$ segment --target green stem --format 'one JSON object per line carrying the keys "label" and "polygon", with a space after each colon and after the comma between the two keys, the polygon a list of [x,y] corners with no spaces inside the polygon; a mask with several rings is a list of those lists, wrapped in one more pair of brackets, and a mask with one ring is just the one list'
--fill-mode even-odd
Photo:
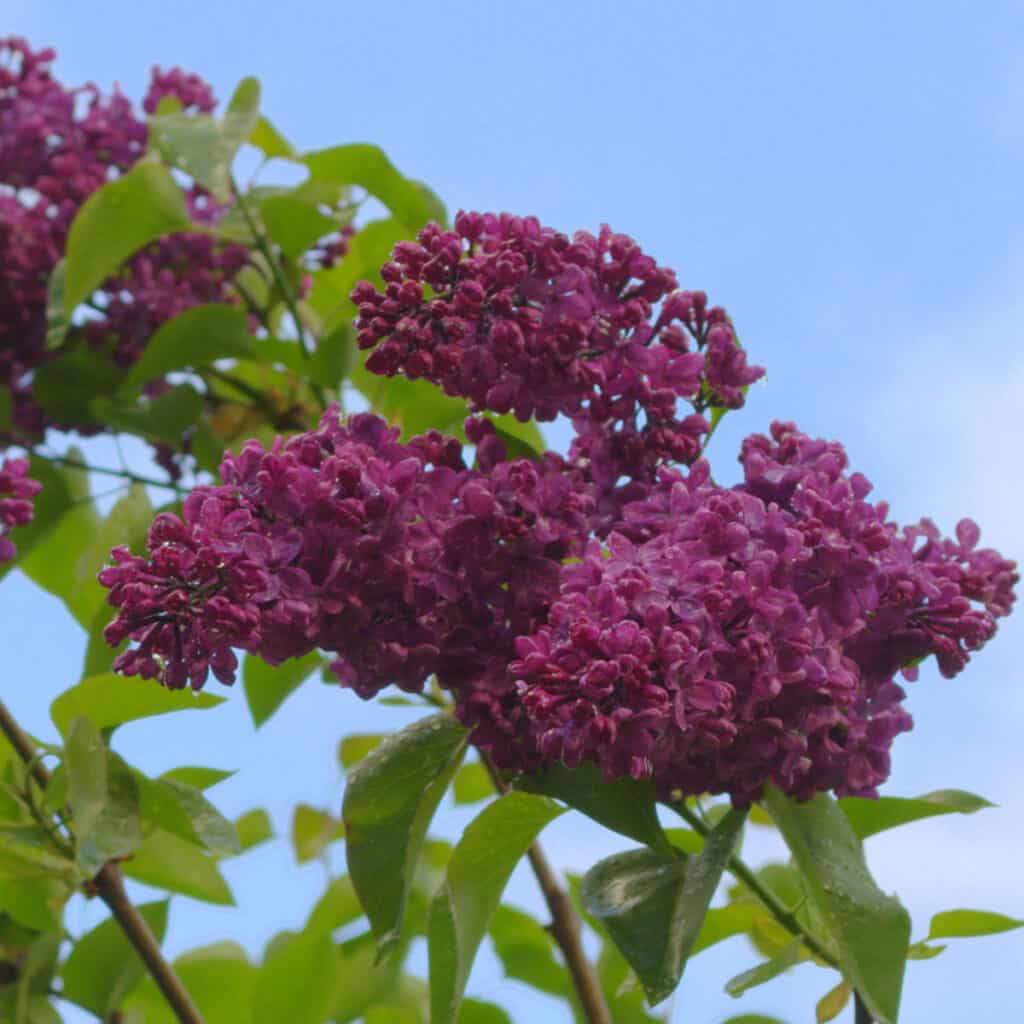
{"label": "green stem", "polygon": [[[232,181],[232,192],[247,225],[252,234],[257,247],[268,263],[276,285],[295,325],[302,354],[306,360],[312,359],[312,349],[307,338],[305,326],[299,314],[297,301],[266,235],[249,208],[247,201],[236,183]],[[322,408],[326,407],[325,395],[319,386],[310,381],[310,385]]]}
{"label": "green stem", "polygon": [[[169,962],[164,958],[158,942],[145,920],[128,898],[120,871],[115,861],[108,861],[93,880],[96,891],[107,906],[140,957],[181,1024],[204,1024],[203,1018]],[[39,785],[45,790],[51,781],[51,774],[37,755],[35,744],[29,735],[22,730],[4,703],[0,700],[0,729]]]}
{"label": "green stem", "polygon": [[[834,968],[840,969],[834,957],[801,924],[794,913],[783,904],[757,877],[751,868],[740,858],[734,855],[727,861],[727,867],[731,874],[751,890],[784,928],[794,936],[800,938],[803,943],[816,957]],[[683,801],[670,803],[671,808],[685,820],[701,837],[706,837],[712,829],[687,807]]]}
{"label": "green stem", "polygon": [[62,456],[51,456],[43,454],[36,450],[30,450],[34,457],[47,462],[92,473],[120,478],[127,481],[169,490],[181,495],[187,495],[189,491],[174,484],[141,475],[128,470],[96,466]]}

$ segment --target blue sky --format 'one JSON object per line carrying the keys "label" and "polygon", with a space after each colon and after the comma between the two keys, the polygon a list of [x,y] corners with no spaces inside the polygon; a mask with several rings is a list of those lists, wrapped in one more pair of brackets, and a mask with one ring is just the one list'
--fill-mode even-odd
{"label": "blue sky", "polygon": [[[150,64],[181,65],[210,78],[223,98],[245,73],[262,78],[266,113],[303,149],[356,140],[377,142],[407,173],[429,182],[449,206],[531,213],[564,230],[610,223],[730,311],[753,360],[768,367],[768,380],[716,435],[712,457],[728,465],[741,437],[780,417],[847,444],[853,461],[904,521],[928,515],[949,531],[964,514],[978,519],[986,542],[1021,560],[1022,449],[1024,216],[1019,193],[1024,174],[1024,7],[1016,3],[787,4],[652,2],[472,3],[208,2],[76,4],[65,0],[6,0],[5,29],[59,49],[61,77],[141,93]],[[931,912],[958,906],[996,909],[1024,918],[1018,866],[1023,862],[1024,691],[1016,652],[1024,642],[1023,612],[956,682],[926,671],[910,693],[917,729],[897,741],[889,793],[907,795],[952,785],[978,792],[1001,805],[974,818],[942,818],[870,840],[868,856],[884,888],[900,891],[922,935]],[[400,716],[312,682],[254,737],[239,693],[221,710],[133,726],[124,733],[121,752],[152,772],[186,762],[242,769],[214,794],[229,812],[264,803],[284,830],[289,807],[298,800],[338,807],[341,784],[332,749],[343,731],[377,731]],[[4,698],[31,727],[45,733],[49,701],[77,678],[82,640],[60,606],[17,576],[0,586],[0,617],[15,638],[2,655]],[[256,951],[275,929],[299,922],[322,882],[322,868],[294,869],[283,843],[227,867],[242,910],[217,910],[179,901],[169,939],[173,951],[231,934]],[[909,966],[903,1021],[998,1019],[1017,994],[1024,934],[954,944],[940,959]],[[672,1019],[711,1023],[746,1008],[802,1021],[831,982],[808,966],[735,1002],[720,991],[724,980],[755,961],[737,939],[693,961]],[[472,978],[470,992],[501,1001],[518,1019],[561,1021],[558,1009],[510,982],[486,959]],[[610,834],[562,820],[545,840],[557,863],[579,870],[620,845]],[[516,875],[511,895],[523,905],[537,906],[529,877]],[[753,833],[746,852],[769,851],[771,840]],[[452,835],[466,818],[449,812],[443,829]]]}

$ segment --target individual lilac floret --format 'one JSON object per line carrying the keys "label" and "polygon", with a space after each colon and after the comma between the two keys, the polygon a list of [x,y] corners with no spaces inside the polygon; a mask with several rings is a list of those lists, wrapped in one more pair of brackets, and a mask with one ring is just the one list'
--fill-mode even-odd
{"label": "individual lilac floret", "polygon": [[0,465],[0,565],[13,560],[16,555],[16,547],[8,536],[10,529],[28,524],[33,519],[33,508],[31,499],[41,490],[41,483],[26,476],[30,465],[26,459],[5,459]]}
{"label": "individual lilac floret", "polygon": [[505,768],[531,771],[546,763],[594,761],[608,777],[653,777],[662,793],[727,792],[739,804],[756,798],[767,779],[800,799],[822,790],[869,796],[889,774],[889,749],[895,736],[912,725],[896,675],[933,653],[944,675],[954,675],[995,630],[995,619],[1011,608],[1017,567],[989,550],[977,551],[978,530],[969,520],[958,525],[956,542],[942,541],[931,525],[902,530],[886,520],[887,506],[864,501],[871,487],[861,474],[849,474],[842,446],[805,437],[790,424],[776,423],[771,438],[753,436],[744,445],[745,483],[729,490],[711,484],[706,463],[696,462],[687,475],[667,469],[646,499],[626,506],[623,520],[604,546],[593,542],[581,564],[565,566],[546,625],[516,640],[518,658],[509,669],[516,687],[488,700],[471,693],[459,703],[460,716],[474,728],[474,736]]}
{"label": "individual lilac floret", "polygon": [[[581,439],[570,458],[610,486],[620,475],[642,476],[663,460],[689,462],[697,456],[708,424],[701,414],[710,405],[741,406],[744,388],[764,372],[747,364],[723,309],[709,308],[702,292],[678,292],[675,274],[646,255],[632,239],[603,227],[596,236],[582,231],[570,237],[540,225],[536,218],[460,212],[451,232],[429,223],[415,242],[401,242],[381,271],[384,293],[362,281],[351,294],[360,311],[356,322],[360,347],[373,350],[365,363],[372,372],[432,380],[449,394],[467,398],[475,411],[511,412],[521,419],[551,420],[560,414],[571,418]],[[679,418],[675,408],[680,398],[693,405],[693,415]]]}
{"label": "individual lilac floret", "polygon": [[508,460],[491,424],[469,423],[468,430],[477,439],[479,471],[465,468],[460,442],[434,432],[402,445],[396,431],[375,415],[357,415],[342,424],[332,408],[314,432],[297,435],[266,450],[253,441],[221,464],[222,486],[197,488],[185,502],[182,518],[161,515],[150,530],[148,560],[119,549],[99,577],[118,613],[105,635],[115,646],[130,637],[138,645],[119,655],[117,670],[161,679],[167,686],[202,685],[210,669],[223,682],[232,682],[237,662],[232,648],[253,652],[273,665],[318,648],[335,654],[331,665],[342,683],[368,698],[390,683],[417,691],[434,672],[451,688],[504,682],[515,635],[538,627],[555,593],[562,559],[581,552],[586,530],[587,497],[577,493],[556,456],[535,464],[526,459]]}

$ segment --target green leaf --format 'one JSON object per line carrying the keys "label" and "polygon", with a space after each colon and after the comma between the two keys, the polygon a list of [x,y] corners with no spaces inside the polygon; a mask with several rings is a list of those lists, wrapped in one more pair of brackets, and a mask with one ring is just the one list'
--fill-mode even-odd
{"label": "green leaf", "polygon": [[292,824],[292,840],[296,861],[301,864],[317,858],[330,843],[345,836],[342,823],[327,813],[301,802],[294,808]]}
{"label": "green leaf", "polygon": [[[108,1020],[119,1007],[123,999],[142,978],[146,970],[136,951],[114,918],[108,918],[90,932],[76,941],[61,971],[64,997],[93,1012],[103,1020]],[[165,934],[169,903],[165,900],[136,906],[159,941]]]}
{"label": "green leaf", "polygon": [[254,340],[249,330],[246,314],[240,308],[222,303],[210,303],[190,308],[162,324],[150,338],[140,358],[133,366],[121,386],[121,392],[125,394],[141,389],[148,381],[164,377],[171,371],[193,367],[207,366],[219,359],[251,357],[254,350]]}
{"label": "green leaf", "polygon": [[875,799],[848,797],[839,800],[839,805],[846,815],[856,836],[861,839],[904,824],[929,817],[953,813],[970,814],[995,805],[977,795],[957,789],[946,789],[925,794],[916,798],[882,797]]}
{"label": "green leaf", "polygon": [[[174,970],[193,999],[204,1020],[211,1024],[253,1024],[253,1001],[257,970],[249,961],[244,949],[236,943],[224,941],[191,950],[174,961]],[[139,1012],[138,1024],[178,1024],[178,1020],[151,979],[146,979],[126,1000],[123,1006],[125,1024],[133,1024],[132,1012]]]}
{"label": "green leaf", "polygon": [[0,832],[0,875],[17,879],[31,879],[52,876],[59,878],[71,878],[75,873],[74,863],[51,849],[47,844],[45,834],[20,829],[17,833]]}
{"label": "green leaf", "polygon": [[183,384],[157,396],[132,403],[101,398],[93,401],[90,407],[96,418],[116,430],[134,434],[147,439],[166,442],[180,448],[183,436],[194,429],[203,412],[204,400],[197,390],[189,384]]}
{"label": "green leaf", "polygon": [[353,367],[356,357],[355,343],[350,325],[342,324],[319,338],[308,367],[310,379],[330,391],[337,389]]}
{"label": "green leaf", "polygon": [[263,200],[259,208],[264,225],[271,239],[288,259],[294,260],[304,253],[318,240],[338,230],[338,222],[320,211],[315,204],[292,195],[273,195]]}
{"label": "green leaf", "polygon": [[46,311],[47,328],[46,335],[46,349],[53,351],[63,344],[69,325],[65,304],[65,261],[62,257],[54,266],[48,280]]}
{"label": "green leaf", "polygon": [[598,767],[585,761],[578,768],[570,769],[560,765],[535,774],[521,776],[515,783],[517,789],[552,797],[580,811],[611,830],[671,855],[671,847],[658,821],[654,785],[649,781],[624,777],[613,782],[605,782]]}
{"label": "green leaf", "polygon": [[274,838],[275,834],[272,823],[266,811],[260,808],[245,813],[235,820],[234,826],[239,839],[240,851],[244,852],[264,842]]}
{"label": "green leaf", "polygon": [[258,79],[248,75],[239,82],[227,106],[221,125],[225,161],[229,168],[240,147],[251,138],[260,120],[259,107],[261,96],[261,87]]}
{"label": "green leaf", "polygon": [[910,945],[907,952],[907,960],[927,960],[932,959],[940,955],[948,947],[945,945],[940,945],[932,946],[923,941],[919,941]]}
{"label": "green leaf", "polygon": [[80,715],[88,717],[98,729],[104,730],[131,721],[175,711],[209,709],[224,703],[224,698],[203,692],[195,694],[188,690],[169,690],[154,682],[124,677],[111,673],[87,678],[55,699],[50,708],[50,718],[61,734],[66,734],[73,719]]}
{"label": "green leaf", "polygon": [[459,770],[454,779],[453,789],[454,801],[458,805],[475,803],[489,798],[495,794],[494,784],[482,763],[477,761],[462,766]]}
{"label": "green leaf", "polygon": [[268,953],[256,979],[253,1024],[320,1024],[329,1019],[338,982],[338,954],[328,935],[297,935],[274,945]]}
{"label": "green leaf", "polygon": [[120,386],[127,373],[126,369],[117,365],[103,353],[95,351],[83,342],[78,342],[60,354],[59,358],[45,364],[35,371],[32,390],[33,396],[49,415],[65,426],[78,426],[97,423],[98,416],[92,406],[96,400],[112,393]]}
{"label": "green leaf", "polygon": [[465,998],[461,1005],[458,1018],[459,1024],[514,1024],[505,1010],[495,1004],[471,998]]}
{"label": "green leaf", "polygon": [[541,991],[561,997],[568,996],[571,988],[566,970],[557,960],[554,954],[554,940],[550,933],[530,915],[518,909],[503,905],[498,907],[492,918],[489,931],[494,950],[507,976],[527,983]]}
{"label": "green leaf", "polygon": [[139,774],[138,779],[141,790],[140,811],[144,821],[188,841],[202,846],[218,856],[229,856],[241,852],[239,839],[233,825],[207,800],[199,789],[176,780],[148,779]]}
{"label": "green leaf", "polygon": [[342,816],[347,835],[346,850],[349,873],[374,932],[382,958],[397,942],[401,933],[403,914],[428,825],[466,750],[466,730],[450,715],[440,713],[418,721],[388,737],[352,769],[345,792]]}
{"label": "green leaf", "polygon": [[139,788],[135,772],[117,755],[106,749],[107,792],[101,810],[94,823],[87,829],[76,823],[76,862],[90,878],[110,859],[126,857],[135,852],[142,840],[142,828],[139,810]]}
{"label": "green leaf", "polygon": [[122,865],[124,874],[140,882],[207,902],[220,905],[234,905],[233,896],[216,863],[209,855],[194,845],[164,830],[158,830],[143,840],[131,859]]}
{"label": "green leaf", "polygon": [[361,1018],[372,1004],[384,1000],[393,1000],[400,991],[402,963],[409,944],[403,941],[392,956],[383,963],[375,962],[375,948],[373,936],[367,932],[343,943],[339,948],[339,962],[337,970],[337,986],[331,1019],[341,1024]]}
{"label": "green leaf", "polygon": [[258,727],[268,720],[294,690],[323,664],[323,658],[315,651],[298,659],[293,659],[275,667],[269,665],[254,655],[246,655],[243,664],[243,685],[247,703],[254,725]]}
{"label": "green leaf", "polygon": [[64,755],[69,787],[69,799],[77,833],[85,835],[91,831],[98,820],[107,799],[107,750],[100,732],[90,720],[78,715],[71,724]]}
{"label": "green leaf", "polygon": [[455,1024],[471,966],[512,871],[545,825],[565,811],[555,803],[543,797],[521,792],[510,792],[487,806],[467,828],[452,853],[445,882],[431,905],[428,936],[431,1009],[431,1024]]}
{"label": "green leaf", "polygon": [[267,159],[280,158],[292,160],[297,159],[298,155],[295,149],[266,117],[261,115],[257,120],[248,140],[250,144],[261,150]]}
{"label": "green leaf", "polygon": [[368,144],[350,144],[306,154],[302,159],[314,180],[360,186],[383,203],[405,226],[410,233],[416,232],[429,220],[444,221],[444,213],[435,196],[417,182],[407,179],[398,171],[379,147]]}
{"label": "green leaf", "polygon": [[364,758],[385,739],[387,734],[353,734],[343,738],[339,743],[338,758],[343,768],[347,770]]}
{"label": "green leaf", "polygon": [[142,247],[168,234],[195,229],[186,208],[182,190],[166,168],[154,163],[140,162],[118,179],[108,183],[92,193],[79,210],[70,228],[66,247],[65,280],[65,312],[68,317],[109,276]]}
{"label": "green leaf", "polygon": [[799,963],[801,959],[801,941],[796,939],[773,958],[733,977],[725,984],[725,992],[734,997],[738,997],[750,989],[771,980]]}
{"label": "green leaf", "polygon": [[733,936],[750,932],[760,912],[755,906],[733,903],[723,907],[710,909],[705,916],[702,926],[690,954],[690,958],[707,948]]}
{"label": "green leaf", "polygon": [[926,941],[945,938],[971,937],[996,934],[1024,927],[1024,920],[1016,919],[999,913],[979,910],[958,909],[937,913],[932,917]]}
{"label": "green leaf", "polygon": [[201,766],[182,766],[163,773],[160,777],[165,780],[181,782],[201,790],[206,790],[236,774],[237,772]]}
{"label": "green leaf", "polygon": [[63,927],[63,908],[73,891],[65,880],[47,877],[31,879],[7,879],[0,881],[0,909],[18,923],[39,932],[61,931]]}
{"label": "green leaf", "polygon": [[581,885],[581,897],[588,912],[601,922],[631,967],[636,971],[652,1006],[662,1001],[677,987],[687,960],[698,939],[713,896],[726,865],[733,852],[744,823],[745,812],[731,810],[707,837],[702,852],[688,860],[648,849],[631,851],[603,859],[585,875]]}
{"label": "green leaf", "polygon": [[880,1024],[896,1024],[910,930],[909,916],[898,900],[881,892],[868,871],[861,845],[836,801],[822,793],[803,803],[794,802],[772,786],[766,787],[764,802],[784,837],[803,876],[812,904],[816,907],[838,949],[844,977],[852,983]]}
{"label": "green leaf", "polygon": [[754,1013],[756,1014],[744,1014],[733,1016],[722,1022],[722,1024],[785,1024],[778,1018]]}
{"label": "green leaf", "polygon": [[346,875],[332,880],[311,912],[304,929],[305,934],[330,934],[362,916],[362,909],[350,879]]}
{"label": "green leaf", "polygon": [[816,1005],[815,1014],[817,1024],[825,1024],[838,1016],[846,1006],[851,998],[852,990],[848,982],[842,981],[822,997]]}
{"label": "green leaf", "polygon": [[167,162],[187,173],[194,181],[210,191],[218,201],[223,202],[231,197],[231,168],[238,150],[255,130],[259,116],[260,85],[256,78],[244,78],[236,89],[221,122],[207,114],[186,113],[178,111],[156,114],[149,119],[149,145]]}

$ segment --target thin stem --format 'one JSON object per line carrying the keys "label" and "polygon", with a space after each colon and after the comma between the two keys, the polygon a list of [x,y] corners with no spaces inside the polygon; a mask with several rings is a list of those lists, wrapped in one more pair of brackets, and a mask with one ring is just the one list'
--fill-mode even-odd
{"label": "thin stem", "polygon": [[[297,301],[270,244],[269,239],[250,211],[246,200],[236,183],[232,181],[232,191],[235,199],[258,248],[268,263],[276,285],[295,325],[302,354],[307,360],[312,358],[312,349],[306,334],[305,326],[299,314]],[[310,382],[310,386],[322,407],[326,405],[324,394],[319,386]]]}
{"label": "thin stem", "polygon": [[855,1018],[855,1024],[873,1024],[874,1019],[859,993],[855,991],[854,994]]}
{"label": "thin stem", "polygon": [[[540,844],[535,841],[528,850],[528,859],[539,885],[552,918],[549,930],[560,948],[564,958],[585,1016],[589,1024],[612,1024],[612,1019],[597,976],[582,947],[580,920],[565,889],[561,886]],[[498,774],[494,765],[482,751],[477,751],[499,794],[507,792],[508,787]]]}
{"label": "thin stem", "polygon": [[34,457],[55,464],[88,472],[115,477],[131,482],[164,489],[183,495],[188,495],[189,491],[172,483],[141,475],[125,469],[114,469],[107,467],[96,466],[62,456],[50,456],[33,449],[31,453]]}
{"label": "thin stem", "polygon": [[[120,871],[115,861],[108,861],[93,880],[97,893],[107,906],[140,957],[181,1024],[204,1024],[202,1016],[170,964],[163,956],[159,944],[145,920],[128,898]],[[0,700],[0,729],[39,785],[45,790],[52,776],[37,754],[34,742],[20,727],[4,703]]]}
{"label": "thin stem", "polygon": [[[782,926],[795,937],[800,938],[803,943],[817,958],[838,969],[838,964],[835,959],[801,924],[795,914],[782,903],[758,878],[748,865],[740,858],[733,854],[727,863],[727,870],[754,893]],[[706,837],[711,831],[710,827],[688,808],[682,800],[669,805],[702,837]]]}

